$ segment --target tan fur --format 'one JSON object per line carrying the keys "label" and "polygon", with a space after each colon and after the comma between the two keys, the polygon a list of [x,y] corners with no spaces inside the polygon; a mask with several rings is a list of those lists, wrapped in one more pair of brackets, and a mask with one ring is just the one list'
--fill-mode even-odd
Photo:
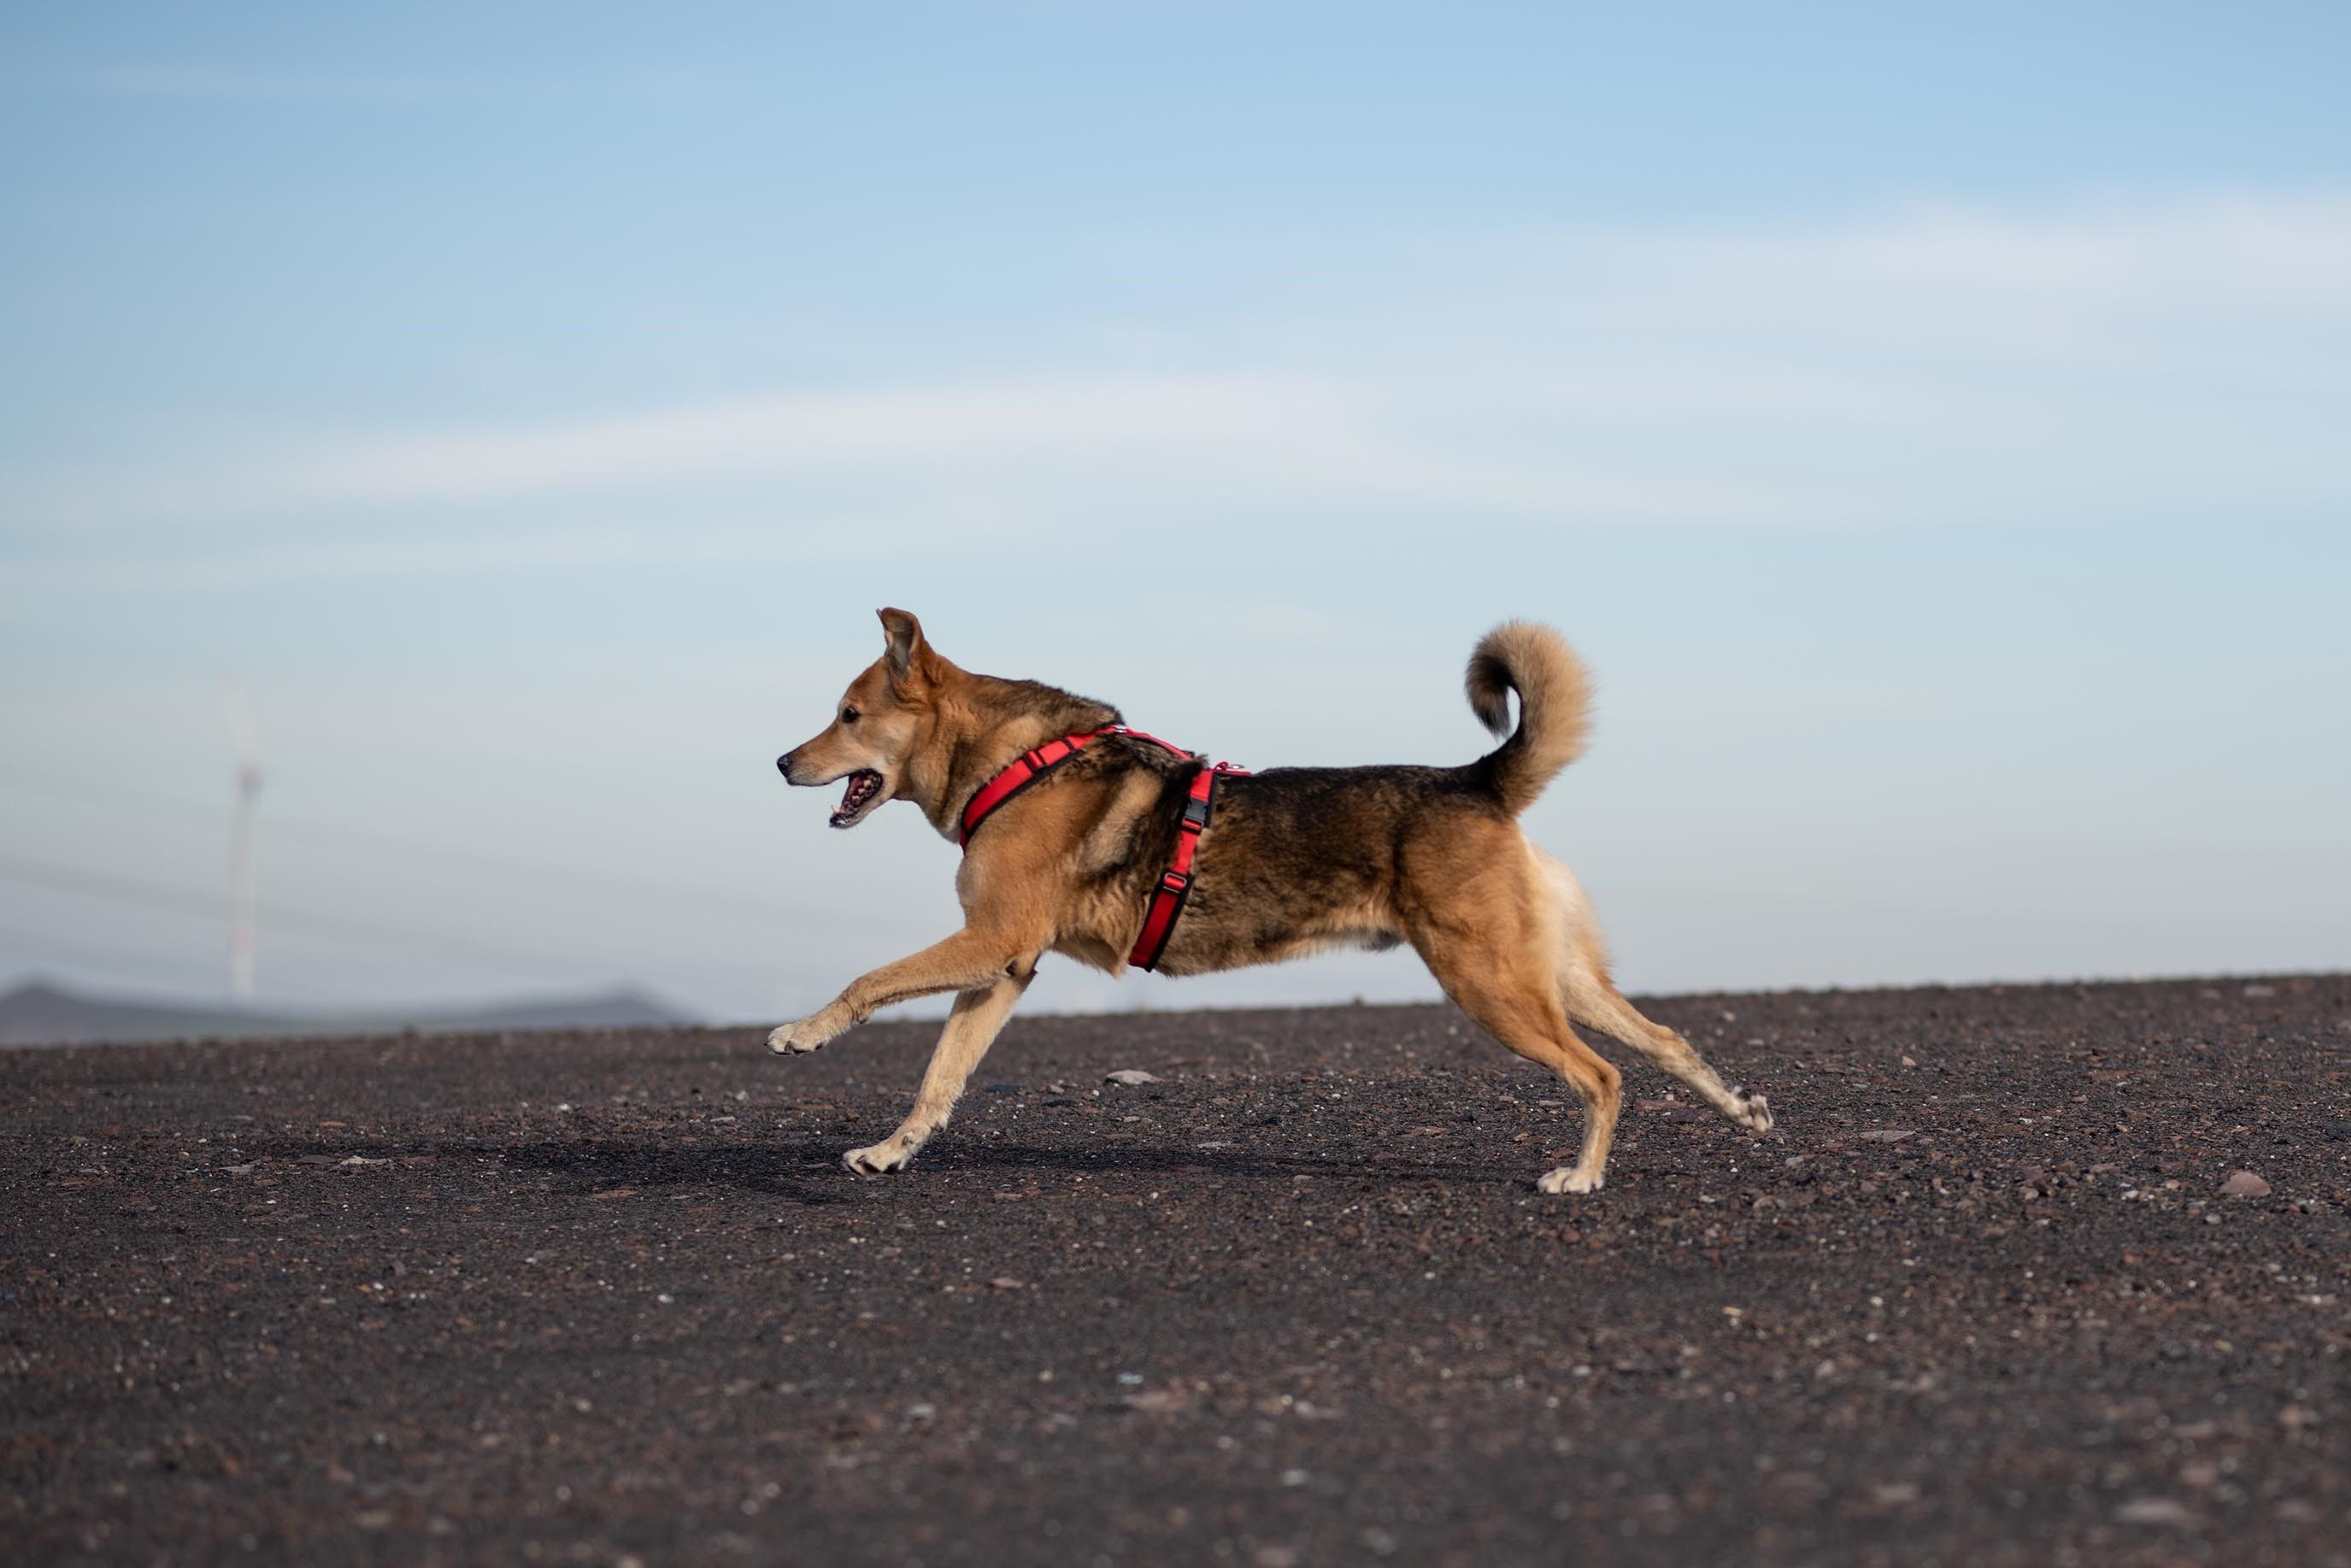
{"label": "tan fur", "polygon": [[1530,622],[1505,622],[1481,640],[1471,657],[1464,684],[1473,711],[1494,735],[1510,734],[1507,692],[1520,692],[1524,720],[1518,732],[1498,752],[1498,782],[1507,809],[1515,816],[1531,805],[1555,775],[1583,754],[1589,735],[1589,681],[1583,667],[1556,631]]}
{"label": "tan fur", "polygon": [[[1411,943],[1453,1000],[1507,1047],[1550,1070],[1576,1092],[1585,1113],[1579,1159],[1541,1177],[1544,1192],[1587,1192],[1600,1187],[1621,1099],[1619,1071],[1576,1036],[1578,1025],[1630,1044],[1736,1123],[1761,1134],[1772,1125],[1766,1100],[1729,1088],[1680,1036],[1643,1017],[1614,989],[1590,904],[1565,865],[1528,843],[1515,819],[1583,748],[1588,727],[1588,683],[1582,666],[1555,631],[1516,621],[1489,632],[1471,656],[1466,688],[1474,712],[1498,733],[1508,724],[1508,693],[1520,694],[1520,724],[1493,753],[1462,768],[1282,768],[1223,780],[1195,863],[1191,894],[1158,967],[1170,975],[1207,973],[1343,946]],[[890,1139],[844,1156],[864,1175],[900,1170],[947,1120],[963,1088],[1048,951],[1121,973],[1172,851],[1195,762],[1115,735],[1099,740],[998,807],[974,835],[956,876],[964,928],[926,949],[861,977],[820,1012],[770,1034],[777,1052],[811,1051],[891,1003],[946,991],[957,996],[913,1111]],[[965,673],[931,648],[913,615],[884,609],[884,654],[851,684],[829,727],[778,761],[791,784],[852,782],[834,824],[851,827],[887,800],[910,800],[952,841],[967,802],[1020,752],[1061,736],[1118,721],[1115,709],[1053,687]]]}

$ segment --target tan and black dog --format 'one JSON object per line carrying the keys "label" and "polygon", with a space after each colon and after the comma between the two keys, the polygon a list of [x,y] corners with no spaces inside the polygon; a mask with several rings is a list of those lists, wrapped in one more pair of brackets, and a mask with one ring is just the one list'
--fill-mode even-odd
{"label": "tan and black dog", "polygon": [[[1553,1071],[1579,1094],[1584,1112],[1581,1157],[1540,1177],[1542,1191],[1584,1193],[1600,1188],[1620,1104],[1620,1073],[1573,1032],[1578,1024],[1633,1046],[1734,1123],[1761,1134],[1773,1124],[1765,1097],[1730,1089],[1680,1035],[1643,1017],[1614,988],[1589,902],[1567,867],[1529,842],[1515,820],[1585,744],[1589,693],[1583,666],[1555,631],[1513,621],[1485,636],[1468,664],[1470,707],[1498,735],[1510,725],[1509,693],[1520,695],[1520,724],[1493,752],[1463,767],[1283,768],[1220,780],[1211,825],[1200,839],[1188,897],[1156,967],[1179,977],[1277,961],[1334,946],[1412,945],[1456,1004],[1510,1049]],[[970,838],[956,880],[966,924],[944,941],[861,977],[821,1010],[769,1036],[778,1053],[811,1052],[889,1004],[946,991],[956,997],[911,1113],[888,1139],[844,1156],[862,1175],[899,1171],[948,1119],[967,1080],[1049,951],[1117,973],[1126,962],[1170,860],[1199,762],[1122,733],[1104,735],[1007,800]],[[1121,722],[1113,707],[1050,686],[967,673],[932,649],[911,613],[884,609],[885,653],[850,685],[830,726],[777,762],[791,785],[849,784],[831,824],[848,829],[889,800],[912,800],[951,842],[977,792],[1032,747]]]}

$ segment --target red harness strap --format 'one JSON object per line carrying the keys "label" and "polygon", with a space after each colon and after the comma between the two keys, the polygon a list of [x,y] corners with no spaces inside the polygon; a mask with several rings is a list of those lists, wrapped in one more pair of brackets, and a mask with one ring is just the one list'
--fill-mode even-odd
{"label": "red harness strap", "polygon": [[[1249,770],[1221,761],[1212,768],[1201,764],[1192,780],[1174,854],[1153,895],[1143,928],[1128,962],[1147,971],[1155,968],[1190,891],[1192,864],[1211,814],[1216,786],[1223,777],[1245,775]],[[1117,724],[1050,740],[1022,754],[984,785],[966,807],[960,821],[960,842],[967,848],[979,823],[1017,793],[1103,736],[1118,735],[1152,744],[1177,756],[1192,755],[1161,738]]]}
{"label": "red harness strap", "polygon": [[1105,727],[1093,731],[1078,733],[1047,742],[1021,755],[986,783],[967,806],[961,817],[959,843],[967,848],[980,821],[1047,771],[1073,756],[1102,735],[1113,732],[1117,727]]}
{"label": "red harness strap", "polygon": [[1155,891],[1144,926],[1129,959],[1130,966],[1154,971],[1169,940],[1176,920],[1187,898],[1191,882],[1191,867],[1212,811],[1216,786],[1225,776],[1247,774],[1247,770],[1221,761],[1213,768],[1202,765],[1193,779],[1171,864]]}
{"label": "red harness strap", "polygon": [[1093,741],[1105,736],[1123,736],[1152,744],[1178,756],[1189,756],[1181,748],[1154,736],[1115,724],[1048,741],[1022,754],[984,785],[966,807],[960,821],[960,843],[966,847],[981,821],[1012,797],[1045,773],[1071,758]]}

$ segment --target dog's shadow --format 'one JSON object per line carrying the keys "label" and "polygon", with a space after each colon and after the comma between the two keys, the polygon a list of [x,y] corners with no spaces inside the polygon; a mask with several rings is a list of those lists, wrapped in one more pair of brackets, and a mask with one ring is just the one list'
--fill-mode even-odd
{"label": "dog's shadow", "polygon": [[911,1171],[891,1177],[862,1177],[844,1167],[841,1138],[780,1138],[752,1148],[672,1150],[620,1140],[594,1139],[477,1150],[517,1166],[570,1174],[590,1187],[729,1186],[816,1205],[853,1201],[859,1194],[885,1192],[925,1176],[985,1176],[995,1181],[1029,1174],[1188,1176],[1217,1179],[1290,1181],[1300,1176],[1361,1178],[1383,1182],[1489,1183],[1500,1179],[1491,1168],[1465,1162],[1413,1160],[1389,1155],[1372,1159],[1172,1147],[1073,1149],[1010,1143],[947,1143],[919,1155]]}
{"label": "dog's shadow", "polygon": [[790,1137],[727,1148],[664,1148],[656,1143],[592,1136],[508,1144],[477,1140],[423,1140],[395,1148],[291,1140],[252,1147],[256,1155],[304,1164],[337,1163],[353,1155],[396,1163],[460,1161],[549,1173],[564,1179],[564,1189],[580,1197],[653,1189],[731,1188],[812,1207],[851,1202],[930,1176],[983,1176],[993,1181],[1049,1174],[1086,1175],[1195,1176],[1213,1180],[1289,1181],[1300,1176],[1357,1179],[1379,1185],[1430,1183],[1487,1185],[1504,1179],[1489,1166],[1384,1155],[1369,1158],[1336,1154],[1322,1156],[1171,1147],[1071,1149],[996,1142],[950,1145],[925,1152],[908,1174],[890,1178],[860,1177],[844,1167],[839,1138]]}
{"label": "dog's shadow", "polygon": [[958,1171],[1106,1173],[1186,1175],[1249,1180],[1290,1179],[1301,1176],[1391,1181],[1485,1183],[1498,1179],[1492,1168],[1470,1163],[1414,1160],[1393,1155],[1364,1158],[1335,1154],[1327,1155],[1257,1153],[1237,1148],[1216,1149],[1140,1147],[1077,1150],[1010,1144],[985,1144],[945,1148],[917,1158],[916,1169],[932,1168],[947,1175]]}
{"label": "dog's shadow", "polygon": [[246,1145],[251,1155],[300,1166],[329,1166],[357,1161],[428,1171],[442,1167],[548,1173],[559,1179],[559,1190],[590,1197],[629,1191],[727,1187],[813,1206],[846,1201],[853,1178],[841,1167],[838,1151],[806,1139],[721,1149],[669,1147],[606,1135],[509,1143],[475,1139],[417,1139],[387,1145],[353,1141],[275,1141]]}

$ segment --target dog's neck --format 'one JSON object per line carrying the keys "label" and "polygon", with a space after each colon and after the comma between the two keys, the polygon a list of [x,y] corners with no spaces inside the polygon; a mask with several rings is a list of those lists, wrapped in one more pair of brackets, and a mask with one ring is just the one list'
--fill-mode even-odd
{"label": "dog's neck", "polygon": [[981,789],[1025,751],[1061,737],[1122,722],[1115,707],[1037,683],[1006,680],[956,671],[952,684],[938,695],[933,715],[934,732],[908,762],[896,794],[917,804],[936,831],[952,841],[959,839],[961,813]]}

